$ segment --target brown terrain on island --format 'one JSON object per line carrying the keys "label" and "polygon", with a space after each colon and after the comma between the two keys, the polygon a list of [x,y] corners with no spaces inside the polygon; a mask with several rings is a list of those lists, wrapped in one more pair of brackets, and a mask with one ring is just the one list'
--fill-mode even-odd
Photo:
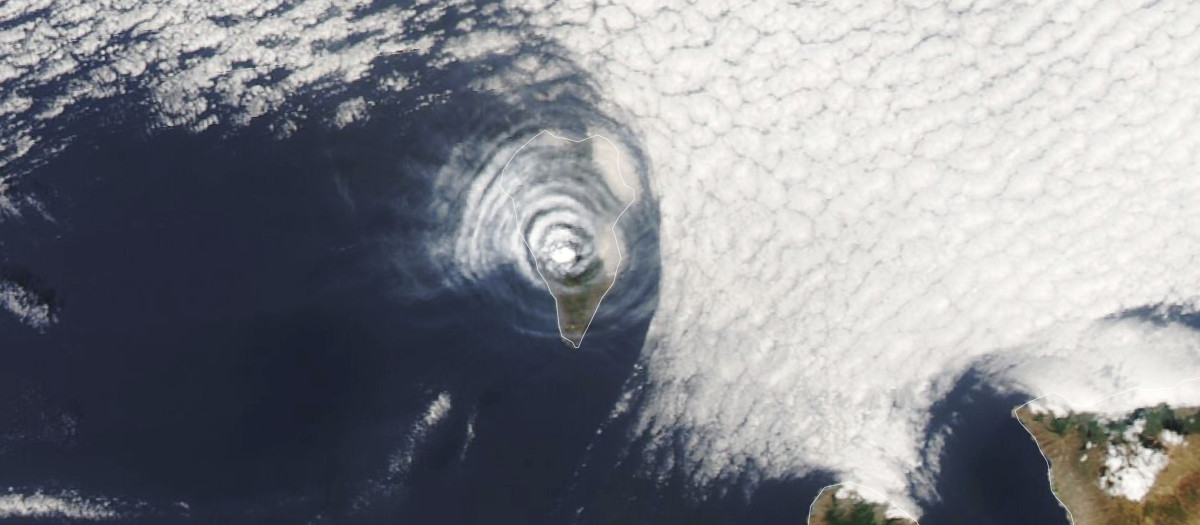
{"label": "brown terrain on island", "polygon": [[917,525],[913,521],[902,518],[886,518],[887,505],[866,501],[852,494],[838,496],[836,488],[830,488],[820,494],[811,506],[807,525]]}
{"label": "brown terrain on island", "polygon": [[557,306],[557,313],[560,332],[564,338],[576,347],[580,345],[587,329],[600,306],[602,300],[615,281],[615,277],[607,274],[596,276],[591,274],[602,272],[603,263],[598,261],[583,277],[563,282],[548,280],[547,283]]}
{"label": "brown terrain on island", "polygon": [[[1173,408],[1161,405],[1153,408],[1137,410],[1124,419],[1099,419],[1093,414],[1077,413],[1062,417],[1033,412],[1025,406],[1013,413],[1032,435],[1051,465],[1051,485],[1056,496],[1066,507],[1075,525],[1200,525],[1200,408]],[[1169,460],[1140,502],[1107,493],[1101,483],[1107,471],[1106,461],[1108,445],[1128,443],[1129,426],[1140,419],[1145,428],[1134,436],[1136,445],[1166,454]],[[1165,430],[1182,437],[1182,443],[1169,443],[1161,437]]]}

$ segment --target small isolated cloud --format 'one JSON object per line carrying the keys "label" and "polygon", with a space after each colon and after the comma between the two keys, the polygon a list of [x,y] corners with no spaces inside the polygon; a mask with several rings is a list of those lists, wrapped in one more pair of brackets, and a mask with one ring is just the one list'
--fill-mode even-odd
{"label": "small isolated cloud", "polygon": [[427,437],[449,413],[452,407],[452,398],[448,392],[441,392],[432,400],[421,418],[413,424],[402,444],[390,456],[388,466],[388,472],[390,476],[404,476],[408,474],[421,448],[426,445]]}
{"label": "small isolated cloud", "polygon": [[[378,476],[365,482],[351,504],[351,510],[356,513],[366,513],[377,507],[379,503],[389,501],[407,494],[407,483],[420,456],[430,445],[434,435],[442,425],[453,409],[453,399],[448,391],[439,393],[430,401],[425,410],[415,421],[408,422],[408,428],[399,436],[397,445],[388,458],[385,471]],[[473,438],[473,424],[474,416],[468,421],[466,441],[463,446],[463,454]]]}
{"label": "small isolated cloud", "polygon": [[338,105],[333,119],[333,124],[339,128],[343,128],[357,121],[365,119],[368,115],[368,102],[362,97],[355,97]]}
{"label": "small isolated cloud", "polygon": [[56,319],[56,314],[52,303],[30,288],[14,280],[10,280],[0,277],[0,307],[12,314],[22,323],[37,329],[43,329],[54,323]]}
{"label": "small isolated cloud", "polygon": [[89,499],[70,492],[52,495],[37,491],[28,494],[14,493],[11,488],[8,494],[0,494],[0,519],[19,518],[63,518],[79,520],[107,521],[119,518],[119,514],[111,508],[111,504],[105,499]]}

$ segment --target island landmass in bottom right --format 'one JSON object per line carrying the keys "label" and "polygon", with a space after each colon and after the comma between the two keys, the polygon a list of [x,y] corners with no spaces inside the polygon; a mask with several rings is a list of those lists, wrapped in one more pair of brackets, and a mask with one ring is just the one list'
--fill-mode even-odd
{"label": "island landmass in bottom right", "polygon": [[1063,416],[1032,410],[1026,405],[1013,413],[1030,433],[1051,465],[1050,478],[1053,491],[1069,512],[1074,525],[1173,525],[1200,524],[1200,407],[1176,408],[1160,405],[1155,407],[1139,409],[1124,415],[1107,415],[1087,413],[1071,413]]}

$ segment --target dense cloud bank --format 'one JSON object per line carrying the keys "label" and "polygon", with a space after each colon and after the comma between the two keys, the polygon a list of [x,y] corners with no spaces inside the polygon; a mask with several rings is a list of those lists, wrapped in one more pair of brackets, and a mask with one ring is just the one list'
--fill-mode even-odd
{"label": "dense cloud bank", "polygon": [[[662,209],[663,295],[644,356],[652,385],[640,431],[663,445],[683,435],[687,452],[662,468],[684,468],[701,484],[735,476],[750,465],[769,478],[826,468],[902,499],[913,473],[929,468],[919,453],[929,408],[969,366],[983,359],[993,364],[994,380],[1034,394],[1069,389],[1081,405],[1134,385],[1160,386],[1200,373],[1197,338],[1189,328],[1104,318],[1145,304],[1191,305],[1196,295],[1200,181],[1194,176],[1200,137],[1192,88],[1200,74],[1200,8],[1189,2],[1079,0],[1063,2],[736,2],[606,5],[524,2],[529,18],[572,49],[644,134]],[[1138,402],[1181,397],[1177,391],[1147,391]]]}

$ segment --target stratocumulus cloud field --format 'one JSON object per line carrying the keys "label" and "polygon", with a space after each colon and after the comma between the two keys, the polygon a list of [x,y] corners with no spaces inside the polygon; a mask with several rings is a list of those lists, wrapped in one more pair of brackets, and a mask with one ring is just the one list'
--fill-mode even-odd
{"label": "stratocumulus cloud field", "polygon": [[[919,517],[921,504],[934,499],[938,452],[929,450],[929,410],[970,370],[1004,392],[1067,395],[1047,409],[1122,410],[1150,403],[1200,403],[1200,389],[1137,390],[1099,408],[1088,403],[1120,391],[1200,376],[1200,336],[1164,311],[1194,309],[1199,282],[1200,123],[1194,86],[1200,84],[1200,6],[1185,0],[956,1],[828,2],[798,6],[779,1],[603,4],[514,0],[492,4],[418,2],[402,7],[365,2],[93,2],[12,0],[0,11],[0,212],[8,223],[56,220],[53,192],[40,192],[32,174],[73,143],[72,122],[108,119],[99,102],[115,100],[146,123],[146,132],[228,133],[253,125],[285,138],[308,126],[345,128],[377,119],[382,107],[397,116],[452,100],[503,104],[499,115],[468,115],[474,134],[421,128],[435,166],[417,166],[435,195],[415,210],[434,225],[414,250],[397,251],[391,263],[410,280],[395,293],[408,301],[477,286],[484,303],[509,305],[514,327],[535,337],[555,336],[554,319],[535,296],[519,226],[498,183],[502,165],[530,135],[550,124],[572,137],[601,132],[627,153],[639,199],[616,233],[633,249],[614,291],[629,290],[600,310],[592,330],[616,333],[653,315],[638,369],[626,387],[635,424],[628,441],[646,449],[648,478],[682,475],[699,491],[737,480],[768,481],[828,472]],[[0,305],[30,329],[53,331],[61,319],[52,295],[0,278]],[[0,497],[0,513],[71,512],[28,494]]]}
{"label": "stratocumulus cloud field", "polygon": [[[700,485],[733,476],[752,462],[766,479],[824,468],[882,491],[910,511],[913,473],[932,468],[919,453],[929,405],[981,359],[995,366],[991,377],[1035,395],[1054,389],[1095,399],[1126,387],[1196,376],[1195,332],[1184,327],[1105,317],[1148,304],[1193,304],[1199,270],[1195,266],[1197,123],[1190,88],[1200,71],[1200,10],[1188,2],[1083,2],[840,3],[803,6],[742,2],[705,2],[688,7],[612,6],[594,10],[526,3],[532,19],[574,49],[643,130],[662,210],[663,292],[644,356],[652,383],[639,431],[664,444],[687,428],[682,464]],[[1158,401],[1165,394],[1147,392],[1142,401]]]}

